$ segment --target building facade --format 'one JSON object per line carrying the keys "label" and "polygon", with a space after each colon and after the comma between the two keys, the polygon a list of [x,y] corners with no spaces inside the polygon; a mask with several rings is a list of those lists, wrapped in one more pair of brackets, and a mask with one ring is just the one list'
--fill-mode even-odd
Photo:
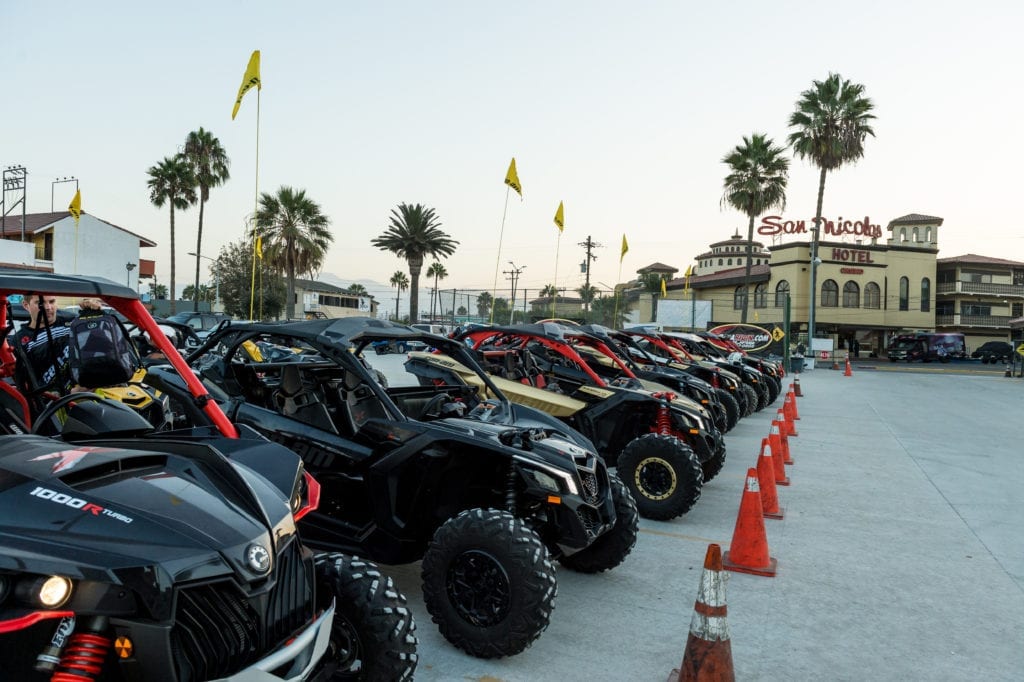
{"label": "building facade", "polygon": [[366,317],[377,317],[377,303],[372,296],[351,294],[346,289],[327,283],[297,278],[295,283],[296,299],[296,312],[308,319],[319,318]]}
{"label": "building facade", "polygon": [[[849,349],[855,340],[861,355],[881,354],[895,335],[917,331],[962,331],[969,351],[990,340],[1008,340],[1011,319],[1021,317],[1024,304],[1024,263],[973,255],[937,259],[943,218],[913,213],[890,221],[884,230],[869,220],[827,222],[818,243],[817,262],[812,262],[809,221],[789,221],[777,216],[763,217],[758,234],[773,239],[771,246],[753,241],[746,323],[788,325],[790,343],[807,342],[812,267],[815,268],[815,338],[831,340],[834,349]],[[675,277],[666,282],[665,296],[635,281],[628,295],[636,322],[658,321],[659,313],[675,327],[700,329],[741,322],[745,296],[747,240],[736,234],[699,255],[691,278]]]}

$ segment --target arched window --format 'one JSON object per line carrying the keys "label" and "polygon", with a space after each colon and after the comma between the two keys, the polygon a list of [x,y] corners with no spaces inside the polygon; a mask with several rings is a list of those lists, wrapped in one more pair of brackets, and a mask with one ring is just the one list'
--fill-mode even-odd
{"label": "arched window", "polygon": [[864,308],[879,309],[880,307],[880,287],[875,282],[868,282],[864,288]]}
{"label": "arched window", "polygon": [[907,238],[907,231],[905,227],[900,229],[900,241],[906,242]]}
{"label": "arched window", "polygon": [[918,227],[914,227],[912,232],[913,238],[915,242],[919,241],[919,229]]}
{"label": "arched window", "polygon": [[789,294],[790,288],[789,282],[785,280],[781,280],[776,286],[775,291],[775,307],[783,308],[785,307],[786,297]]}
{"label": "arched window", "polygon": [[834,280],[828,279],[823,282],[821,286],[821,307],[838,307],[838,285]]}
{"label": "arched window", "polygon": [[924,238],[926,242],[931,242],[931,238],[932,228],[930,227],[926,227],[925,230],[924,234]]}
{"label": "arched window", "polygon": [[921,301],[920,310],[923,312],[930,312],[930,282],[929,278],[922,278],[921,283]]}
{"label": "arched window", "polygon": [[731,266],[732,264],[732,258],[730,258],[727,260],[727,264]]}
{"label": "arched window", "polygon": [[741,310],[744,308],[745,292],[743,286],[740,286],[735,289],[734,294],[734,310]]}
{"label": "arched window", "polygon": [[722,266],[723,264],[723,260],[724,259],[720,258],[718,260],[718,266]]}
{"label": "arched window", "polygon": [[899,285],[899,311],[905,311],[909,310],[909,279],[905,276],[900,278]]}
{"label": "arched window", "polygon": [[858,308],[860,305],[860,290],[859,285],[853,280],[845,282],[843,289],[843,308]]}
{"label": "arched window", "polygon": [[765,283],[760,283],[755,287],[754,306],[756,308],[763,308],[767,307],[767,287]]}

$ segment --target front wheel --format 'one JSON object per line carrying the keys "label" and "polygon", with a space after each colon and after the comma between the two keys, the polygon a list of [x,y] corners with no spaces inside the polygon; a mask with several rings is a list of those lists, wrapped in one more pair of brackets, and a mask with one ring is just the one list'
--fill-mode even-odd
{"label": "front wheel", "polygon": [[738,422],[740,417],[740,407],[738,402],[729,391],[725,389],[717,388],[715,391],[720,403],[724,406],[727,416],[727,422],[728,426],[727,430],[732,430]]}
{"label": "front wheel", "polygon": [[701,464],[693,450],[686,444],[674,436],[650,433],[639,437],[628,443],[619,456],[617,464],[618,473],[636,501],[639,513],[642,517],[660,520],[667,520],[678,517],[690,510],[700,497],[703,480]]}
{"label": "front wheel", "polygon": [[548,626],[557,588],[555,570],[547,549],[536,534],[525,523],[508,512],[491,509],[470,509],[449,520],[436,531],[424,555],[421,570],[425,606],[445,638],[454,645],[472,655],[482,658],[493,658],[517,654],[532,644]]}
{"label": "front wheel", "polygon": [[628,489],[616,475],[609,473],[610,491],[616,513],[616,521],[612,528],[593,542],[586,548],[568,556],[559,557],[559,562],[568,568],[583,573],[596,573],[616,567],[629,555],[636,542],[638,531],[638,512],[636,503]]}
{"label": "front wheel", "polygon": [[377,566],[371,562],[341,554],[324,554],[316,559],[318,587],[334,594],[336,608],[327,657],[334,671],[329,679],[333,681],[350,680],[373,681],[412,680],[417,664],[415,622],[403,596],[390,577],[382,574]]}

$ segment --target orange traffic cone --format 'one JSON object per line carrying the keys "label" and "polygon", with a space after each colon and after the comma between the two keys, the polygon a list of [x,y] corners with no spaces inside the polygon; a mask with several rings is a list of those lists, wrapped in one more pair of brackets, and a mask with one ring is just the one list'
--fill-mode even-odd
{"label": "orange traffic cone", "polygon": [[787,392],[784,399],[783,408],[789,421],[793,422],[800,419],[795,406],[795,399],[791,392]]}
{"label": "orange traffic cone", "polygon": [[791,465],[794,463],[792,458],[788,441],[788,437],[778,420],[773,420],[772,425],[779,428],[779,446],[781,449],[782,460],[784,464]]}
{"label": "orange traffic cone", "polygon": [[777,560],[770,557],[761,505],[759,488],[756,470],[752,468],[748,470],[731,546],[723,558],[723,569],[772,577],[776,574]]}
{"label": "orange traffic cone", "polygon": [[787,392],[786,400],[790,403],[791,415],[791,420],[799,420],[800,418],[798,409],[797,404],[796,395],[792,388]]}
{"label": "orange traffic cone", "polygon": [[796,397],[803,397],[800,384],[799,373],[794,377],[794,381],[791,387]]}
{"label": "orange traffic cone", "polygon": [[775,485],[787,486],[791,484],[784,467],[785,460],[782,443],[782,436],[780,426],[777,420],[773,420],[770,430],[768,441],[774,461]]}
{"label": "orange traffic cone", "polygon": [[767,438],[762,439],[761,452],[757,464],[757,473],[760,490],[763,516],[766,518],[779,519],[784,519],[784,512],[779,505],[774,471],[775,467],[773,453]]}
{"label": "orange traffic cone", "polygon": [[720,545],[712,544],[708,547],[683,659],[680,669],[674,669],[668,678],[668,682],[734,682],[735,678],[731,650],[730,631],[726,620],[727,610],[725,583]]}
{"label": "orange traffic cone", "polygon": [[851,364],[848,357],[847,356],[845,363],[845,367],[844,376],[848,376],[846,377],[852,376],[852,373]]}
{"label": "orange traffic cone", "polygon": [[788,436],[798,436],[794,423],[790,418],[786,411],[782,408],[777,408],[777,415],[776,419],[780,422],[782,434],[783,432]]}

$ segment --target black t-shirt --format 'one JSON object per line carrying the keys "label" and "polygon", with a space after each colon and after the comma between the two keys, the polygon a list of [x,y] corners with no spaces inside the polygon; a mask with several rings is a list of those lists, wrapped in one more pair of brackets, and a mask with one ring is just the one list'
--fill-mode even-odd
{"label": "black t-shirt", "polygon": [[44,325],[34,329],[25,324],[16,334],[16,340],[23,350],[31,365],[36,383],[34,387],[29,386],[28,374],[19,362],[17,375],[19,385],[31,388],[44,388],[64,394],[71,388],[70,359],[70,328],[63,324],[55,324],[47,329]]}

